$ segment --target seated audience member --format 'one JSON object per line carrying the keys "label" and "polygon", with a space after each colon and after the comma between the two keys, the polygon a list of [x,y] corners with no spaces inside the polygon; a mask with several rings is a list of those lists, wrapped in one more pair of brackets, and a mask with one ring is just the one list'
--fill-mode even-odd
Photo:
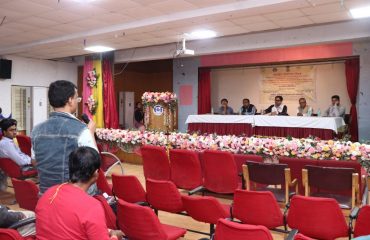
{"label": "seated audience member", "polygon": [[287,106],[282,104],[283,98],[282,96],[276,96],[275,99],[275,104],[270,106],[265,110],[264,109],[263,114],[278,115],[288,115],[287,110]]}
{"label": "seated audience member", "polygon": [[340,97],[337,95],[333,95],[331,99],[332,101],[332,105],[325,111],[323,116],[332,117],[343,117],[344,119],[345,113],[345,107],[341,105],[340,104]]}
{"label": "seated audience member", "polygon": [[[34,212],[30,211],[17,211],[9,210],[6,206],[0,205],[0,228],[7,228],[16,223],[24,219],[33,217],[35,216]],[[31,223],[24,226],[18,228],[17,231],[24,237],[36,234],[35,229],[35,223]]]}
{"label": "seated audience member", "polygon": [[218,111],[218,114],[225,115],[231,115],[233,114],[233,110],[232,108],[228,106],[228,100],[225,98],[221,100],[221,106]]}
{"label": "seated audience member", "polygon": [[0,122],[0,126],[1,128],[3,133],[3,137],[0,141],[0,158],[8,158],[12,160],[18,164],[20,166],[30,165],[31,163],[31,157],[30,157],[26,154],[22,152],[21,151],[19,147],[15,144],[13,139],[16,137],[17,131],[17,121],[13,119],[4,119]]}
{"label": "seated audience member", "polygon": [[250,100],[246,98],[244,99],[243,100],[243,105],[240,110],[240,114],[243,115],[255,115],[256,111],[256,109],[254,105],[252,104],[250,104]]}
{"label": "seated audience member", "polygon": [[297,110],[297,116],[308,116],[309,113],[311,115],[313,112],[313,108],[308,105],[307,106],[306,99],[304,98],[300,98],[299,101],[299,106]]}
{"label": "seated audience member", "polygon": [[90,147],[80,147],[72,151],[69,157],[69,172],[70,180],[69,182],[54,186],[48,189],[39,200],[36,209],[36,224],[37,240],[44,240],[54,239],[63,240],[72,239],[85,240],[99,240],[118,239],[122,237],[122,231],[107,230],[104,210],[99,202],[87,193],[88,188],[95,183],[97,179],[101,160],[97,151]]}

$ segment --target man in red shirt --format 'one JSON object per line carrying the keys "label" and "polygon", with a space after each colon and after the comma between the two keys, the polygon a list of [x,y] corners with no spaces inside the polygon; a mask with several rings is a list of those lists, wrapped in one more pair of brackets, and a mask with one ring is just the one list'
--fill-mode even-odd
{"label": "man in red shirt", "polygon": [[69,170],[70,182],[54,186],[47,190],[39,200],[36,209],[36,236],[38,240],[47,240],[51,239],[58,240],[98,240],[121,239],[122,235],[121,231],[108,230],[103,209],[100,203],[95,199],[86,193],[87,189],[96,182],[100,165],[100,157],[94,148],[87,147],[80,147],[71,153],[69,157]]}

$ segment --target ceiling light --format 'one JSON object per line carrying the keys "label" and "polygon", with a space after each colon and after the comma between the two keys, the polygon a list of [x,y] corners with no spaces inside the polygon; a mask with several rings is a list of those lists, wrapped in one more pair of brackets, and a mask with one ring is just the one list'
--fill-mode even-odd
{"label": "ceiling light", "polygon": [[211,30],[197,30],[192,32],[191,31],[190,36],[193,38],[199,39],[212,38],[216,36],[216,32]]}
{"label": "ceiling light", "polygon": [[370,6],[366,6],[368,7],[363,7],[354,9],[350,9],[350,12],[353,18],[363,18],[370,17]]}
{"label": "ceiling light", "polygon": [[94,52],[105,52],[114,50],[113,48],[104,46],[92,46],[84,48],[84,50]]}

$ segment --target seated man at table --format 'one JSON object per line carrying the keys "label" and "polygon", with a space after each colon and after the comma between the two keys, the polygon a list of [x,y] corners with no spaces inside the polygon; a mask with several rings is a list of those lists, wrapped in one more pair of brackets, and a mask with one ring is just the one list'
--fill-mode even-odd
{"label": "seated man at table", "polygon": [[86,240],[98,240],[119,239],[123,236],[121,231],[108,230],[106,223],[104,211],[101,204],[93,197],[88,195],[87,191],[97,180],[101,163],[99,153],[94,149],[90,147],[79,147],[69,154],[69,176],[70,182],[63,183],[49,188],[38,201],[36,208],[36,234],[38,240],[60,239],[61,240],[73,239]]}
{"label": "seated man at table", "polygon": [[304,98],[300,98],[299,101],[299,107],[297,109],[297,116],[311,116],[311,115],[313,112],[313,108],[308,105],[307,106],[306,99]]}
{"label": "seated man at table", "polygon": [[254,105],[252,104],[250,104],[250,100],[246,98],[244,99],[243,100],[243,104],[241,108],[240,109],[240,114],[243,115],[255,115],[256,111],[256,109]]}
{"label": "seated man at table", "polygon": [[340,117],[344,118],[345,114],[345,107],[341,105],[340,104],[340,97],[337,95],[335,95],[331,97],[332,103],[330,107],[324,112],[323,116],[330,117]]}
{"label": "seated man at table", "polygon": [[275,99],[275,104],[274,104],[270,106],[262,112],[264,113],[262,114],[279,115],[288,115],[287,110],[287,106],[282,104],[283,98],[282,96],[276,96]]}
{"label": "seated man at table", "polygon": [[17,122],[16,120],[7,118],[0,121],[0,128],[2,129],[3,135],[2,139],[0,141],[0,158],[8,158],[12,160],[20,166],[25,166],[29,165],[34,161],[31,161],[31,157],[21,151],[19,147],[14,143],[13,139],[16,137],[17,133]]}
{"label": "seated man at table", "polygon": [[218,111],[217,113],[223,115],[231,115],[233,114],[233,110],[232,108],[228,106],[228,100],[225,98],[221,100],[221,106]]}

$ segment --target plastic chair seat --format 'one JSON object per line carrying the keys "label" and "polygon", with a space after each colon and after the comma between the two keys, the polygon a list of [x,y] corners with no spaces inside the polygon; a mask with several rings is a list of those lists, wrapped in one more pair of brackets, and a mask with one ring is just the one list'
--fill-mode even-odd
{"label": "plastic chair seat", "polygon": [[165,224],[161,224],[168,237],[167,236],[167,240],[175,240],[185,235],[186,231],[186,230],[181,228]]}

